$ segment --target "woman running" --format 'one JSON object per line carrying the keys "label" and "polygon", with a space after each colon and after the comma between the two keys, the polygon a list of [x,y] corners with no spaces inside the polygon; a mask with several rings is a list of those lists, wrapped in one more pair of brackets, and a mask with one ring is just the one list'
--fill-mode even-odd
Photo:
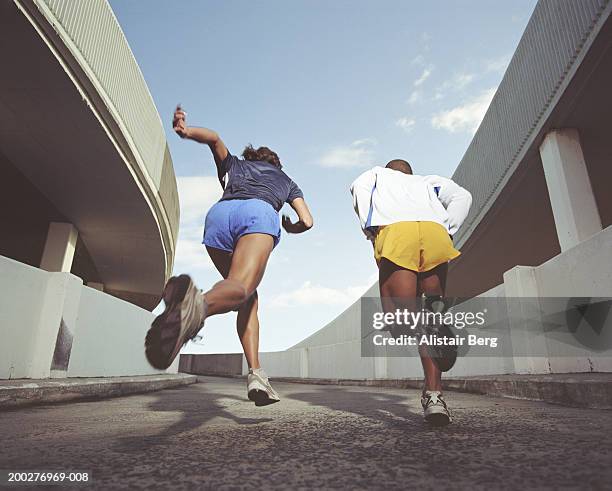
{"label": "woman running", "polygon": [[203,242],[214,264],[224,279],[204,293],[196,287],[192,279],[184,274],[169,279],[162,294],[166,310],[153,321],[145,341],[145,353],[152,366],[163,370],[170,366],[185,343],[197,335],[207,317],[237,310],[237,330],[249,368],[247,383],[248,397],[258,406],[270,404],[280,400],[260,365],[258,357],[259,332],[257,288],[263,277],[269,256],[279,241],[281,233],[278,213],[286,201],[298,214],[298,221],[294,223],[285,215],[282,220],[282,227],[289,233],[301,233],[313,227],[313,220],[299,187],[283,172],[281,163],[276,153],[266,147],[255,149],[250,145],[245,148],[241,159],[231,154],[217,133],[210,129],[187,126],[184,112],[179,105],[174,113],[173,129],[180,137],[208,145],[216,163],[218,177],[224,190],[222,197],[209,211],[206,217]]}

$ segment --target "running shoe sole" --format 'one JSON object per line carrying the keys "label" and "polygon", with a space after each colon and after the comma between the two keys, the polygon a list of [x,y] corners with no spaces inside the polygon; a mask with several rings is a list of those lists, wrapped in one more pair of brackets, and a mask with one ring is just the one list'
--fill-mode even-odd
{"label": "running shoe sole", "polygon": [[279,402],[279,400],[270,397],[267,391],[259,389],[253,389],[248,392],[248,398],[255,403],[256,406],[265,406],[273,404]]}
{"label": "running shoe sole", "polygon": [[277,394],[272,389],[272,393],[269,391],[265,384],[258,380],[254,378],[248,385],[248,399],[254,402],[256,406],[264,406],[276,403],[280,400]]}
{"label": "running shoe sole", "polygon": [[196,288],[188,274],[179,276],[170,278],[164,289],[163,298],[165,305],[165,309],[153,322],[145,338],[145,354],[148,361],[154,368],[162,370],[170,366],[178,354],[183,345],[187,341],[185,327],[182,322],[181,305],[190,287]]}
{"label": "running shoe sole", "polygon": [[433,413],[425,417],[425,421],[432,426],[441,427],[439,426],[444,426],[448,425],[451,421],[449,417],[446,413],[442,412],[436,412],[438,413]]}
{"label": "running shoe sole", "polygon": [[[433,361],[441,372],[447,372],[455,365],[458,353],[458,346],[430,346],[428,351]],[[450,328],[446,325],[439,326],[439,332],[435,336],[442,338],[454,338],[454,334]]]}

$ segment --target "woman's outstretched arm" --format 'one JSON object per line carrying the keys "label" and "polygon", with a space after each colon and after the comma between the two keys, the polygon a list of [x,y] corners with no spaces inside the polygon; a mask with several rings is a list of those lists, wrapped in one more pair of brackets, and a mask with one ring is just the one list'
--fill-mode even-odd
{"label": "woman's outstretched arm", "polygon": [[283,214],[282,223],[284,229],[289,233],[302,233],[313,227],[313,218],[304,199],[302,198],[296,198],[289,203],[292,208],[294,209],[298,216],[298,220],[296,223],[292,223],[289,217]]}
{"label": "woman's outstretched arm", "polygon": [[197,127],[188,127],[186,124],[186,114],[179,104],[175,111],[172,124],[174,130],[181,138],[188,139],[204,144],[208,145],[213,155],[216,164],[218,169],[223,160],[227,157],[228,151],[224,143],[218,134],[214,131],[210,129]]}

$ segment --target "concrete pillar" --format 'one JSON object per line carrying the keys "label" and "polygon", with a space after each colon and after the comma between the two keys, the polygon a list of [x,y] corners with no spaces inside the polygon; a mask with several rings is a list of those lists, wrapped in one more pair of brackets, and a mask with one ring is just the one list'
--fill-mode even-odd
{"label": "concrete pillar", "polygon": [[517,266],[504,273],[504,286],[508,312],[510,336],[513,354],[514,373],[523,374],[541,374],[550,372],[547,343],[541,320],[541,311],[538,299],[539,295],[535,275],[535,267]]}
{"label": "concrete pillar", "polygon": [[63,294],[61,319],[52,343],[53,349],[53,354],[50,366],[50,378],[62,378],[66,377],[77,327],[77,322],[83,283],[81,279],[69,273],[53,273],[51,276],[57,279],[62,285]]}
{"label": "concrete pillar", "polygon": [[51,272],[70,272],[74,256],[78,235],[76,228],[70,223],[51,222],[49,226],[47,237],[40,265],[41,269]]}
{"label": "concrete pillar", "polygon": [[562,129],[549,132],[545,137],[540,147],[540,153],[548,189],[558,237],[562,252],[569,249],[603,229],[585,163],[577,129]]}
{"label": "concrete pillar", "polygon": [[65,377],[67,370],[75,333],[82,286],[82,279],[68,273],[52,273],[48,277],[44,294],[38,307],[40,311],[38,323],[34,328],[28,351],[29,355],[25,377],[32,378]]}
{"label": "concrete pillar", "polygon": [[539,296],[534,267],[526,266],[515,266],[503,274],[505,296],[508,298],[516,297],[517,298],[535,298]]}

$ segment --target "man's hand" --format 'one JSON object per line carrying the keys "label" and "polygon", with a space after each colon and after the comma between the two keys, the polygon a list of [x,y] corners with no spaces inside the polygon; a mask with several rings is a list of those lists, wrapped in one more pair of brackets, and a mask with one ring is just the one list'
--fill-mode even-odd
{"label": "man's hand", "polygon": [[374,244],[377,235],[379,230],[379,226],[371,226],[363,230],[367,240],[369,240]]}
{"label": "man's hand", "polygon": [[189,129],[186,125],[185,117],[186,119],[186,114],[183,110],[179,104],[174,112],[172,124],[173,129],[179,137],[184,138],[188,138],[189,134]]}

